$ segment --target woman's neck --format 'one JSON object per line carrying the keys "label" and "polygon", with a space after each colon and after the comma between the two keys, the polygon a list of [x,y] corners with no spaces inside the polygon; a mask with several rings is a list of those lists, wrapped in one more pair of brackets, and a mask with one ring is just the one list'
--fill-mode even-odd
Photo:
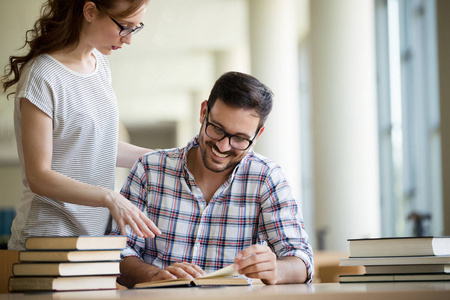
{"label": "woman's neck", "polygon": [[88,74],[93,72],[96,68],[96,59],[93,53],[93,49],[83,49],[79,47],[64,49],[56,52],[50,53],[50,55],[68,68],[78,73]]}

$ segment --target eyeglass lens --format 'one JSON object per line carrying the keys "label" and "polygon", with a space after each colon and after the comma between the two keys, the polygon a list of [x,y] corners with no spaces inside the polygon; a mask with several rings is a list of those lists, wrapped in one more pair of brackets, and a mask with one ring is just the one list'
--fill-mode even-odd
{"label": "eyeglass lens", "polygon": [[143,30],[144,24],[140,23],[142,24],[134,28],[124,27],[121,30],[119,34],[120,36],[124,36],[128,35],[132,33],[137,34],[142,28]]}
{"label": "eyeglass lens", "polygon": [[230,146],[238,150],[245,150],[249,147],[251,142],[248,140],[244,138],[242,138],[238,136],[231,135],[227,133],[221,129],[210,123],[207,123],[206,129],[206,133],[210,138],[218,141],[223,139],[224,137],[228,135],[229,139]]}

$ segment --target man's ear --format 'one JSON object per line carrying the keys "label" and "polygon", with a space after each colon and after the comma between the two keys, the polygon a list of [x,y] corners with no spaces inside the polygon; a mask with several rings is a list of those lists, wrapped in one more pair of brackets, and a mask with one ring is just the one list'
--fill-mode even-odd
{"label": "man's ear", "polygon": [[259,130],[257,135],[254,140],[253,145],[254,145],[264,131],[265,130],[265,126],[264,126],[259,129],[261,130]]}
{"label": "man's ear", "polygon": [[205,100],[201,103],[200,116],[199,120],[201,124],[202,124],[206,116],[208,109],[207,104],[207,100]]}

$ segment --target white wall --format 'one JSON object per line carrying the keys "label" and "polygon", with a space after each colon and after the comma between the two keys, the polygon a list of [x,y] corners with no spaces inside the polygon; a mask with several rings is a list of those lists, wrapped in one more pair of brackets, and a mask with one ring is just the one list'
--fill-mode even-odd
{"label": "white wall", "polygon": [[[19,165],[17,156],[13,125],[13,97],[6,101],[6,94],[1,92],[0,95],[0,207],[5,206],[14,206],[22,194],[22,185]],[[0,1],[0,69],[2,73],[8,61],[9,56],[18,53],[18,49],[24,45],[25,37],[25,30],[32,27],[35,20],[38,16],[41,1],[33,1],[29,0],[20,2],[12,1]]]}

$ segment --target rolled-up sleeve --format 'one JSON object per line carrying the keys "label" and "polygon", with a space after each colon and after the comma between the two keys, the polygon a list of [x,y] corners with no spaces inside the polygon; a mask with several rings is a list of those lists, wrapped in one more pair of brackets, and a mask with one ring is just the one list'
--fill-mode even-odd
{"label": "rolled-up sleeve", "polygon": [[308,240],[308,236],[304,228],[304,224],[302,214],[293,196],[289,185],[286,180],[284,175],[279,167],[272,170],[272,171],[267,177],[261,193],[261,204],[260,225],[259,232],[262,233],[261,239],[265,239],[278,257],[295,256],[301,259],[305,264],[307,271],[307,283],[311,282],[314,275],[313,252]]}

